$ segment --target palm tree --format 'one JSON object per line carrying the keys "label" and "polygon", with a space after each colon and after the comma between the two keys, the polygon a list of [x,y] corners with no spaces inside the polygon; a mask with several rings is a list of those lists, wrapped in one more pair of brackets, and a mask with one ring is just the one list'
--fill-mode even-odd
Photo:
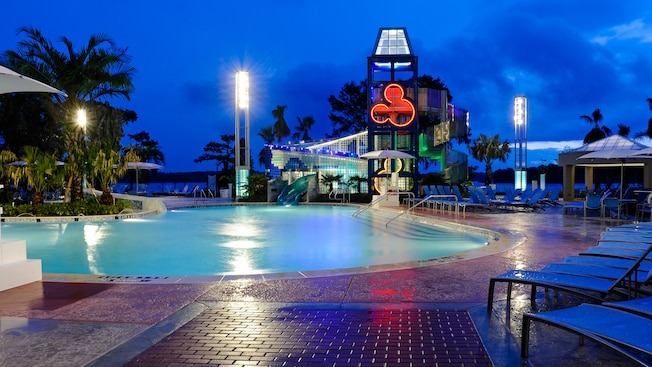
{"label": "palm tree", "polygon": [[102,148],[95,146],[91,151],[90,155],[92,160],[91,171],[91,182],[95,182],[99,184],[102,194],[100,198],[100,203],[106,205],[114,205],[113,198],[111,192],[110,185],[116,183],[126,172],[128,168],[128,162],[138,162],[138,157],[133,150],[129,150],[124,157],[120,153],[118,148]]}
{"label": "palm tree", "polygon": [[[273,143],[275,139],[274,130],[273,125],[268,127],[263,127],[258,134],[263,140],[265,144],[269,145]],[[266,157],[266,152],[268,148],[264,146],[259,153],[258,156],[259,163],[267,169],[270,168],[266,166],[267,162]]]}
{"label": "palm tree", "polygon": [[617,125],[618,129],[618,135],[625,137],[628,137],[630,133],[631,129],[629,126],[623,124],[619,124]]}
{"label": "palm tree", "polygon": [[608,136],[612,133],[610,129],[604,125],[600,126],[600,124],[603,119],[600,109],[595,109],[590,116],[588,115],[581,115],[580,119],[594,125],[593,127],[585,137],[583,143],[586,144],[602,139]]}
{"label": "palm tree", "polygon": [[9,164],[18,160],[17,156],[13,152],[9,150],[2,150],[0,153],[0,178],[4,187],[2,198],[0,202],[10,202],[13,195],[13,191],[9,190],[12,177],[12,173],[17,169],[17,167]]}
{"label": "palm tree", "polygon": [[296,132],[292,136],[293,139],[299,139],[304,141],[308,141],[312,140],[308,133],[310,129],[311,129],[315,122],[314,118],[311,116],[307,116],[302,119],[297,115],[298,124],[295,128]]}
{"label": "palm tree", "polygon": [[[648,126],[646,131],[640,132],[635,135],[636,138],[638,138],[646,136],[651,139],[652,139],[652,119],[651,117],[648,121]],[[652,111],[652,98],[647,98],[648,106],[651,111]]]}
{"label": "palm tree", "polygon": [[[136,118],[135,113],[116,109],[102,102],[115,97],[122,97],[128,99],[134,87],[131,81],[135,69],[129,65],[131,57],[126,54],[127,48],[117,48],[115,42],[104,34],[92,35],[85,46],[76,51],[71,40],[63,36],[64,51],[59,51],[37,28],[23,27],[18,30],[28,38],[18,43],[18,51],[9,51],[5,53],[11,65],[16,67],[21,72],[45,81],[68,94],[67,98],[57,95],[51,98],[49,106],[56,120],[62,123],[65,145],[69,151],[66,170],[71,176],[68,182],[78,187],[72,189],[73,200],[81,200],[81,178],[84,159],[74,159],[73,154],[83,154],[86,140],[112,145],[122,137],[122,125]],[[85,109],[93,121],[103,122],[102,128],[83,131],[75,124],[78,109]],[[101,133],[112,132],[108,143]],[[105,124],[113,124],[121,128],[117,129]]]}
{"label": "palm tree", "polygon": [[338,183],[339,184],[341,183],[342,175],[323,174],[321,179],[321,183],[328,186],[329,192],[333,191],[333,187],[334,183]]}
{"label": "palm tree", "polygon": [[274,134],[278,141],[281,142],[283,138],[289,136],[291,132],[289,127],[287,125],[284,115],[285,108],[288,106],[284,105],[277,105],[276,109],[272,110],[272,115],[276,120],[273,125]]}
{"label": "palm tree", "polygon": [[356,186],[357,188],[357,192],[361,194],[361,184],[367,182],[367,178],[357,175],[349,177],[347,184],[349,186]]}
{"label": "palm tree", "polygon": [[491,137],[488,137],[483,134],[480,134],[479,138],[473,142],[469,148],[471,153],[474,158],[485,163],[486,170],[485,183],[487,186],[493,182],[492,177],[492,163],[495,159],[505,163],[510,152],[509,142],[506,140],[502,143],[500,143],[500,138],[498,134]]}
{"label": "palm tree", "polygon": [[44,195],[50,184],[49,178],[55,175],[56,165],[56,161],[55,157],[42,151],[38,148],[33,146],[24,146],[24,154],[21,158],[25,162],[24,166],[18,167],[13,176],[14,185],[18,185],[22,180],[26,181],[26,184],[34,189],[33,204],[35,206],[42,204],[44,200]]}

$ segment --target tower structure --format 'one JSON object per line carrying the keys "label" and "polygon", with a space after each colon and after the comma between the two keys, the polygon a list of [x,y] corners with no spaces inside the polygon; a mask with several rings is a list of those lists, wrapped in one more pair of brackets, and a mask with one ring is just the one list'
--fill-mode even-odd
{"label": "tower structure", "polygon": [[514,125],[515,129],[514,148],[514,157],[515,161],[514,165],[515,177],[515,189],[519,189],[524,190],[527,186],[527,126],[528,122],[527,109],[527,98],[524,96],[517,96],[514,101]]}
{"label": "tower structure", "polygon": [[[368,137],[369,151],[390,149],[404,152],[418,158],[419,131],[418,124],[418,88],[417,84],[418,72],[418,58],[414,54],[405,28],[381,28],[378,33],[372,55],[368,57],[367,99]],[[417,159],[380,159],[369,160],[368,167],[369,189],[371,194],[381,194],[388,187],[394,186],[403,191],[417,192],[418,173],[417,168]]]}
{"label": "tower structure", "polygon": [[235,168],[235,201],[245,195],[249,177],[251,157],[250,156],[250,115],[249,78],[249,73],[245,71],[238,71],[235,76]]}

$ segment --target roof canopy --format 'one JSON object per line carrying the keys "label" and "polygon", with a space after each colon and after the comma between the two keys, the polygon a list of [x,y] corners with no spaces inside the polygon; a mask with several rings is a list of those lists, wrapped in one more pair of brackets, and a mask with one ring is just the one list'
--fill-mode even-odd
{"label": "roof canopy", "polygon": [[620,150],[626,149],[633,150],[637,150],[646,148],[648,147],[635,141],[627,138],[620,135],[612,135],[597,141],[590,143],[584,145],[578,148],[572,150],[569,152],[590,152],[597,151]]}

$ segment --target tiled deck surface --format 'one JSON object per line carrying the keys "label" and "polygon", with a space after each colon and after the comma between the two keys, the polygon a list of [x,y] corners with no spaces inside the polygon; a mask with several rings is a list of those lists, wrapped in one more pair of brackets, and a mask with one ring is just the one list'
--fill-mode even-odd
{"label": "tiled deck surface", "polygon": [[618,223],[596,219],[561,215],[560,209],[550,209],[542,212],[520,213],[470,214],[455,221],[483,227],[523,233],[528,237],[525,242],[508,250],[478,258],[400,270],[303,278],[244,279],[183,284],[156,283],[136,284],[68,278],[66,282],[46,281],[30,284],[0,293],[0,366],[214,366],[225,365],[248,366],[390,366],[627,366],[628,362],[606,349],[593,345],[578,346],[577,338],[552,329],[534,328],[530,361],[519,359],[520,315],[529,305],[528,292],[516,290],[510,309],[505,308],[504,290],[498,290],[493,312],[487,315],[486,303],[489,278],[514,268],[536,269],[594,245],[601,231]]}

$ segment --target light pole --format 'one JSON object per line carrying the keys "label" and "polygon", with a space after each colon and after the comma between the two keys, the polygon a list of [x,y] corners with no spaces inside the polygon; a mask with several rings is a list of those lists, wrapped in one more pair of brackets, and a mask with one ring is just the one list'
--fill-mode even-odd
{"label": "light pole", "polygon": [[[235,76],[236,87],[235,90],[235,179],[235,201],[244,196],[249,175],[250,169],[250,118],[249,107],[250,101],[249,84],[249,73],[245,71],[238,71]],[[244,114],[244,120],[240,119]]]}
{"label": "light pole", "polygon": [[[77,123],[80,127],[82,131],[82,139],[80,147],[82,150],[85,148],[86,136],[87,126],[87,122],[86,111],[83,109],[79,109],[77,112]],[[86,183],[86,173],[82,171],[82,189],[83,191],[83,187]],[[84,155],[86,154],[85,150],[84,152],[83,151]]]}
{"label": "light pole", "polygon": [[514,113],[515,139],[514,146],[515,152],[514,156],[515,160],[515,164],[514,168],[515,174],[515,189],[525,190],[527,186],[527,125],[528,121],[527,110],[527,98],[524,96],[517,96],[514,101]]}

